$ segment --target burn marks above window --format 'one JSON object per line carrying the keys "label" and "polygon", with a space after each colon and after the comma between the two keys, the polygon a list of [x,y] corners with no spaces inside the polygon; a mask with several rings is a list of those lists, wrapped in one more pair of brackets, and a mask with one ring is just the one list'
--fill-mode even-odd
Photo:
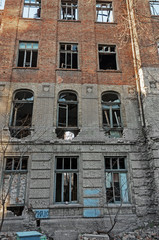
{"label": "burn marks above window", "polygon": [[151,15],[159,16],[159,0],[154,0],[149,2],[150,5]]}
{"label": "burn marks above window", "polygon": [[25,137],[29,135],[30,135],[30,129],[32,121],[33,103],[34,98],[32,92],[28,90],[20,90],[16,92],[13,99],[13,103],[11,116],[10,125],[10,132],[12,137],[21,138]]}
{"label": "burn marks above window", "polygon": [[58,110],[57,117],[58,115],[57,122],[57,136],[66,140],[71,140],[77,135],[78,131],[77,127],[78,125],[78,105],[77,96],[74,92],[68,91],[64,91],[60,93],[58,100]]}
{"label": "burn marks above window", "polygon": [[19,45],[19,50],[18,61],[17,66],[20,67],[37,67],[38,50],[38,42],[20,42]]}
{"label": "burn marks above window", "polygon": [[60,46],[60,57],[59,66],[60,68],[69,69],[78,69],[78,44],[73,44],[67,43],[69,44],[63,43],[61,43]]}
{"label": "burn marks above window", "polygon": [[99,69],[102,70],[109,70],[114,69],[112,70],[117,70],[116,53],[116,46],[112,45],[100,45],[98,46],[99,62]]}
{"label": "burn marks above window", "polygon": [[122,132],[122,124],[121,120],[120,101],[118,93],[112,92],[104,92],[102,96],[102,111],[103,127],[109,135],[116,137],[120,137]]}
{"label": "burn marks above window", "polygon": [[103,22],[108,23],[113,22],[113,13],[112,2],[97,2],[96,4],[96,8],[97,22]]}
{"label": "burn marks above window", "polygon": [[78,20],[78,1],[76,0],[62,0],[61,3],[61,19],[66,20]]}
{"label": "burn marks above window", "polygon": [[23,18],[40,18],[41,14],[41,0],[24,0],[23,16]]}

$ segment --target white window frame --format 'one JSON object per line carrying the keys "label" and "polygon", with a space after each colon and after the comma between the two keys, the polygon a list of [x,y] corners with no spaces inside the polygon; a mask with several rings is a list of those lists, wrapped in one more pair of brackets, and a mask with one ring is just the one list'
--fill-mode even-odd
{"label": "white window frame", "polygon": [[[109,23],[114,22],[113,15],[113,3],[111,1],[105,2],[101,1],[97,1],[96,4],[96,19],[97,17],[96,21],[98,22]],[[100,15],[101,17],[99,18],[98,16]]]}
{"label": "white window frame", "polygon": [[[33,0],[24,0],[24,4],[22,17],[24,18],[39,19],[41,16],[41,0],[39,2],[36,0],[31,1]],[[39,11],[39,16],[35,14],[34,13],[34,17],[32,17],[30,16],[31,12],[31,9],[34,8],[38,11],[37,12]],[[25,16],[25,8],[28,8],[28,11],[27,16]]]}
{"label": "white window frame", "polygon": [[151,15],[155,16],[159,16],[159,0],[152,0],[154,1],[149,1],[150,7]]}

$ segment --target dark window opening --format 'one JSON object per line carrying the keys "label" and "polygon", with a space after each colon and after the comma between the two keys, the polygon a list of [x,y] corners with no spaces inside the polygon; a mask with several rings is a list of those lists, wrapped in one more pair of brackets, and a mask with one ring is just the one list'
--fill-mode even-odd
{"label": "dark window opening", "polygon": [[7,210],[13,212],[15,216],[21,216],[24,209],[24,206],[7,206]]}
{"label": "dark window opening", "polygon": [[115,46],[111,46],[99,45],[98,49],[99,57],[99,69],[104,70],[117,70],[116,54],[116,50]]}
{"label": "dark window opening", "polygon": [[40,227],[40,219],[37,219],[36,222],[36,226],[39,227]]}
{"label": "dark window opening", "polygon": [[19,43],[19,47],[18,64],[17,62],[18,67],[37,67],[38,51],[38,43],[36,42],[33,43],[29,42],[21,42]]}
{"label": "dark window opening", "polygon": [[16,93],[13,100],[13,106],[11,119],[10,126],[10,132],[12,137],[21,138],[30,135],[30,129],[32,121],[33,105],[33,94],[31,91],[25,90],[20,90],[16,92]]}
{"label": "dark window opening", "polygon": [[60,58],[59,65],[60,63],[59,67],[62,68],[78,69],[78,45],[76,44],[60,44]]}
{"label": "dark window opening", "polygon": [[61,157],[56,159],[56,188],[55,201],[58,202],[66,202],[70,203],[73,202],[77,202],[77,197],[78,173],[77,158],[75,157]]}

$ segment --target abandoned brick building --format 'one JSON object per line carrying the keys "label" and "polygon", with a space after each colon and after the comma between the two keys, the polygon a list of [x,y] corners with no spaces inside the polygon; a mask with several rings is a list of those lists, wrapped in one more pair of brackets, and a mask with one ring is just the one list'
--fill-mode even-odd
{"label": "abandoned brick building", "polygon": [[1,191],[1,201],[6,195],[5,208],[5,221],[2,229],[18,231],[24,229],[24,209],[32,209],[35,214],[35,225],[42,227],[53,235],[55,239],[74,239],[82,232],[105,231],[109,230],[114,217],[119,212],[118,219],[114,229],[122,231],[140,226],[146,221],[157,221],[158,217],[159,179],[159,54],[159,0],[40,0],[0,0],[0,107]]}

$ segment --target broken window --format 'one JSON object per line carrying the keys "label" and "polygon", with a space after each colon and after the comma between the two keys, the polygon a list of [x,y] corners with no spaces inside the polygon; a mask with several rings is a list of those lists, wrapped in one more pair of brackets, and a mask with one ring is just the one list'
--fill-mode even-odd
{"label": "broken window", "polygon": [[159,56],[159,41],[157,44],[158,54]]}
{"label": "broken window", "polygon": [[72,140],[77,134],[79,130],[77,129],[78,123],[78,106],[77,95],[74,93],[70,91],[64,91],[59,95],[58,104],[58,115],[57,124],[58,130],[56,131],[59,138],[62,138],[66,140]]}
{"label": "broken window", "polygon": [[3,10],[5,5],[5,0],[0,0],[0,10]]}
{"label": "broken window", "polygon": [[20,41],[19,46],[18,65],[17,63],[18,67],[37,67],[38,50],[38,43],[36,42],[21,42]]}
{"label": "broken window", "polygon": [[105,157],[105,162],[106,182],[106,199],[107,203],[128,203],[129,199],[128,198],[128,190],[127,175],[126,162],[124,157]]}
{"label": "broken window", "polygon": [[99,60],[99,69],[103,70],[107,70],[112,69],[117,70],[116,55],[116,46],[106,45],[100,45],[98,46]]}
{"label": "broken window", "polygon": [[9,193],[7,197],[7,210],[13,211],[15,215],[21,215],[24,208],[25,202],[25,196],[27,179],[28,159],[28,157],[7,157],[6,160],[5,168],[4,173],[4,192],[6,195],[9,190]]}
{"label": "broken window", "polygon": [[69,44],[61,43],[60,46],[60,56],[59,67],[62,68],[78,69],[78,45],[76,44]]}
{"label": "broken window", "polygon": [[78,18],[78,2],[75,0],[62,0],[61,3],[61,19],[66,20],[77,20]]}
{"label": "broken window", "polygon": [[111,135],[118,137],[120,137],[120,134],[122,130],[121,114],[120,109],[120,100],[117,93],[113,92],[105,92],[102,96],[102,112],[103,124],[103,128]]}
{"label": "broken window", "polygon": [[149,2],[150,3],[151,15],[157,15],[155,16],[159,15],[159,1],[158,0],[154,0]]}
{"label": "broken window", "polygon": [[56,178],[56,187],[55,202],[59,202],[72,203],[77,202],[78,196],[77,197],[78,193],[77,187],[78,185],[78,164],[77,157],[57,157],[56,160],[56,168],[55,172]]}
{"label": "broken window", "polygon": [[21,138],[25,137],[29,135],[30,135],[30,129],[32,121],[33,103],[34,98],[32,92],[28,90],[20,90],[16,92],[13,99],[13,104],[11,117],[10,124],[10,132],[12,137]]}
{"label": "broken window", "polygon": [[24,0],[23,16],[23,18],[40,18],[41,12],[41,0]]}
{"label": "broken window", "polygon": [[112,2],[97,2],[96,6],[97,22],[113,22],[113,13]]}

